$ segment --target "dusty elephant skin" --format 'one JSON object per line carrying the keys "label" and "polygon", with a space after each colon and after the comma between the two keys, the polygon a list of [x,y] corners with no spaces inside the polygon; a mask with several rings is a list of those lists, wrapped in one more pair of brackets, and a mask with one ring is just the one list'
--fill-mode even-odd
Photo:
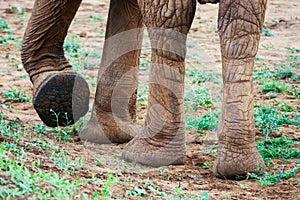
{"label": "dusty elephant skin", "polygon": [[28,73],[34,86],[33,103],[35,109],[42,120],[46,125],[54,127],[59,125],[64,126],[72,124],[77,121],[80,117],[84,116],[88,110],[89,94],[89,90],[88,85],[82,77],[72,70],[72,66],[68,62],[64,56],[63,47],[63,43],[67,33],[70,24],[81,2],[82,1],[61,1],[57,2],[51,1],[44,0],[40,1],[35,1],[33,12],[26,29],[23,41],[21,57],[24,67]]}
{"label": "dusty elephant skin", "polygon": [[[185,69],[186,36],[194,19],[196,0],[171,0],[167,1],[153,0],[111,0],[102,61],[99,71],[98,82],[95,101],[90,122],[83,129],[80,134],[82,140],[100,144],[113,142],[122,143],[130,141],[125,147],[122,156],[125,160],[153,166],[159,166],[173,164],[184,164],[186,151],[183,114],[183,88]],[[218,131],[220,148],[214,167],[214,174],[219,177],[233,178],[251,172],[265,171],[265,165],[255,146],[255,138],[253,108],[253,87],[252,72],[260,38],[260,33],[264,19],[267,0],[220,0],[218,25],[221,45],[224,91],[222,113]],[[89,91],[85,80],[74,72],[64,57],[62,45],[69,26],[81,2],[77,0],[50,1],[36,0],[33,14],[26,30],[22,52],[22,61],[33,82],[35,91],[34,100],[35,107],[41,118],[47,125],[54,126],[48,108],[60,113],[68,112],[74,122],[86,113],[87,109]],[[149,100],[145,126],[141,129],[134,127],[136,95],[137,76],[142,38],[143,25],[147,26],[152,48]],[[116,52],[125,46],[127,51],[112,59],[112,52]],[[219,2],[218,0],[198,0],[201,4]],[[160,27],[160,31],[156,31],[156,27]],[[75,112],[73,104],[77,106]]]}

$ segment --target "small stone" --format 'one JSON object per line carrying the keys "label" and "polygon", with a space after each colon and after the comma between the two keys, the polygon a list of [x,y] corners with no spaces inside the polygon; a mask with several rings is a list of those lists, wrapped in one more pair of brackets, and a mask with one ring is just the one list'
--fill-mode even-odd
{"label": "small stone", "polygon": [[86,37],[87,35],[87,33],[86,32],[82,32],[78,35],[81,37]]}
{"label": "small stone", "polygon": [[268,135],[275,138],[277,138],[282,136],[282,135],[281,131],[273,131],[273,132]]}

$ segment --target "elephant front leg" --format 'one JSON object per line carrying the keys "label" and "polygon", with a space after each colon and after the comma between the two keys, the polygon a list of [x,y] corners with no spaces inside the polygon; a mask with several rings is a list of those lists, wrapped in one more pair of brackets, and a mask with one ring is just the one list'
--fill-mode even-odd
{"label": "elephant front leg", "polygon": [[138,1],[142,10],[143,18],[148,30],[152,49],[152,56],[150,74],[150,84],[149,99],[145,126],[141,131],[134,139],[130,141],[124,149],[122,156],[126,161],[137,162],[145,165],[160,166],[174,164],[183,164],[185,160],[185,156],[186,150],[183,115],[183,99],[184,77],[185,68],[184,63],[186,48],[186,36],[191,26],[195,11],[195,6],[196,2],[192,0],[180,1],[175,0],[165,1],[147,0],[149,1]]}
{"label": "elephant front leg", "polygon": [[68,62],[64,56],[63,45],[70,24],[82,0],[62,0],[58,1],[40,0],[36,0],[34,6],[32,14],[26,29],[23,41],[21,55],[24,68],[28,72],[34,87],[33,102],[34,107],[43,122],[49,126],[55,126],[59,125],[64,126],[72,124],[75,122],[88,111],[89,95],[89,89],[87,83],[82,77],[72,70],[72,66]]}
{"label": "elephant front leg", "polygon": [[105,41],[102,60],[99,72],[95,100],[91,118],[87,125],[81,131],[79,135],[82,140],[94,143],[122,143],[127,142],[132,139],[137,132],[137,128],[134,124],[136,116],[136,94],[138,81],[137,77],[140,54],[142,43],[143,31],[142,27],[143,23],[139,6],[135,0],[111,0],[107,25]]}
{"label": "elephant front leg", "polygon": [[264,19],[267,0],[251,0],[247,1],[225,0],[221,0],[219,10],[219,30],[221,45],[223,72],[224,94],[223,99],[222,114],[218,132],[219,136],[219,145],[218,156],[214,166],[214,174],[219,177],[234,178],[239,175],[244,175],[248,172],[260,172],[265,170],[265,165],[263,160],[256,148],[255,139],[255,133],[253,108],[254,106],[252,72],[253,74],[254,58],[258,49],[261,29]]}

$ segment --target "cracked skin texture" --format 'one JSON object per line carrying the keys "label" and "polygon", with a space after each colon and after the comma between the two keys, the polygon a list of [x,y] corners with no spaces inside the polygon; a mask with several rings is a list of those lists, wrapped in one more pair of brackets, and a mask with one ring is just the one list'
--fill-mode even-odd
{"label": "cracked skin texture", "polygon": [[[80,134],[82,140],[101,144],[114,142],[119,143],[129,142],[125,147],[122,154],[123,159],[147,165],[158,166],[173,164],[184,164],[186,151],[183,114],[183,91],[185,68],[186,37],[193,22],[197,0],[111,0],[102,61],[100,66],[95,100],[90,121],[83,129]],[[244,175],[248,172],[261,172],[265,170],[265,165],[255,146],[255,139],[253,105],[253,83],[252,76],[255,56],[259,47],[260,34],[265,14],[267,0],[198,0],[200,4],[220,2],[219,9],[218,26],[222,57],[224,92],[221,118],[218,131],[219,141],[219,150],[212,173],[219,177],[233,178],[239,175]],[[64,56],[63,45],[69,26],[82,0],[64,0],[58,1],[36,0],[31,18],[25,32],[22,49],[22,63],[29,74],[34,87],[33,104],[41,119],[49,126],[64,125],[68,123],[73,123],[87,112],[89,92],[88,86],[83,78],[74,71]],[[137,127],[134,122],[136,114],[136,98],[137,78],[140,53],[144,26],[147,28],[152,46],[152,53],[147,114],[144,127]],[[59,113],[59,124],[53,122],[54,118],[49,110]],[[116,57],[112,56],[111,52],[118,52]],[[67,113],[67,120],[63,117],[62,113]]]}

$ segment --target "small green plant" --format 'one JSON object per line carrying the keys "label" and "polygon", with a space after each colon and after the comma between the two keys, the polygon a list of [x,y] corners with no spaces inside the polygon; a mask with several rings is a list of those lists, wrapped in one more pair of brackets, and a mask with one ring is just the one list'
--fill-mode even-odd
{"label": "small green plant", "polygon": [[184,96],[185,104],[186,107],[192,109],[190,110],[195,110],[201,107],[203,107],[207,108],[212,107],[213,103],[213,98],[209,96],[209,91],[208,87],[200,86],[195,86],[193,87],[185,90]]}
{"label": "small green plant", "polygon": [[96,21],[100,21],[101,23],[105,23],[106,19],[102,16],[96,15],[89,15],[89,19],[92,19]]}
{"label": "small green plant", "polygon": [[15,39],[15,41],[14,45],[19,48],[22,46],[22,40],[18,39]]}
{"label": "small green plant", "polygon": [[[53,115],[55,118],[55,120],[54,120],[56,123],[57,127],[59,127],[59,118],[61,114],[62,113],[56,113],[51,107],[50,111],[52,116]],[[68,113],[63,113],[64,115],[64,120],[66,120],[66,123],[63,125],[68,126],[72,123],[71,122],[68,117]],[[61,129],[59,128],[53,129],[53,132],[57,132],[57,133],[61,132],[61,131],[66,133],[66,131],[67,133],[69,129],[68,127],[65,129]],[[75,126],[73,126],[73,129],[75,129]]]}
{"label": "small green plant", "polygon": [[29,102],[31,98],[29,95],[27,95],[25,90],[20,90],[16,87],[12,87],[11,90],[12,91],[3,90],[2,93],[4,98],[6,98],[10,99],[13,103],[18,102]]}
{"label": "small green plant", "polygon": [[16,39],[12,36],[10,35],[6,37],[1,37],[0,35],[0,44],[8,44],[9,39],[10,40],[14,40]]}
{"label": "small green plant", "polygon": [[257,55],[255,57],[255,61],[262,61],[263,59],[263,58]]}
{"label": "small green plant", "polygon": [[29,140],[31,141],[25,142],[26,147],[35,147],[40,149],[38,150],[42,150],[46,148],[47,146],[48,148],[48,146],[47,142],[44,141],[38,138],[32,138],[34,139]]}
{"label": "small green plant", "polygon": [[274,51],[275,49],[275,48],[273,44],[270,43],[266,45],[264,44],[262,44],[262,47],[267,50],[273,49]]}
{"label": "small green plant", "polygon": [[208,155],[212,157],[216,157],[217,153],[217,151],[216,150],[212,150]]}
{"label": "small green plant", "polygon": [[140,188],[136,186],[133,190],[126,190],[126,194],[130,196],[131,196],[141,197],[146,194],[146,190],[142,188]]}
{"label": "small green plant", "polygon": [[97,66],[100,62],[99,60],[100,54],[99,52],[95,51],[87,51],[87,49],[82,47],[80,43],[79,42],[79,36],[77,35],[69,35],[66,39],[64,43],[64,47],[66,58],[68,58],[70,63],[73,67],[75,71],[79,72],[85,68]]}
{"label": "small green plant", "polygon": [[[57,147],[51,147],[55,149],[56,149],[56,150],[52,152],[49,158],[55,165],[59,170],[71,173],[74,173],[74,171],[78,171],[82,169],[85,165],[82,158],[72,159],[69,157],[70,153],[66,150],[65,149],[61,149],[57,150],[56,148]],[[46,142],[46,144],[48,148],[48,144]]]}
{"label": "small green plant", "polygon": [[18,120],[8,121],[7,121],[3,118],[0,115],[0,133],[2,136],[10,138],[18,142],[20,141],[22,135],[24,135],[28,134],[26,128],[20,125]]}
{"label": "small green plant", "polygon": [[242,189],[248,189],[246,188],[248,187],[243,184],[239,184]]}
{"label": "small green plant", "polygon": [[168,169],[164,168],[160,168],[162,169],[158,169],[157,172],[159,172],[161,175],[168,172]]}
{"label": "small green plant", "polygon": [[7,44],[7,39],[3,37],[0,37],[0,44]]}
{"label": "small green plant", "polygon": [[101,162],[102,164],[103,160],[98,158],[93,158],[94,162],[95,160],[95,165],[97,166],[101,166]]}
{"label": "small green plant", "polygon": [[14,34],[14,30],[13,32],[8,26],[7,22],[5,21],[6,20],[0,17],[0,31],[2,31],[6,33],[9,33]]}
{"label": "small green plant", "polygon": [[163,197],[166,196],[166,193],[161,191],[159,191],[159,189],[154,186],[156,185],[150,184],[150,186],[149,184],[147,188],[153,193]]}
{"label": "small green plant", "polygon": [[109,190],[113,181],[117,179],[118,178],[114,177],[112,173],[109,173],[108,176],[107,181],[104,187],[101,192],[102,196],[109,197],[113,196],[112,195],[111,191]]}
{"label": "small green plant", "polygon": [[298,85],[292,85],[286,92],[291,95],[292,95],[297,99],[299,99],[300,95],[300,86]]}
{"label": "small green plant", "polygon": [[266,99],[272,99],[277,97],[277,94],[273,92],[269,92],[264,95]]}
{"label": "small green plant", "polygon": [[19,7],[17,7],[13,6],[11,9],[12,11],[20,15],[25,15],[27,13],[26,10]]}
{"label": "small green plant", "polygon": [[292,54],[294,55],[289,55],[288,57],[288,61],[287,65],[291,66],[290,67],[299,69],[300,67],[300,56],[298,55]]}
{"label": "small green plant", "polygon": [[274,34],[268,29],[262,29],[261,32],[261,34],[265,36],[274,37]]}
{"label": "small green plant", "polygon": [[183,188],[179,185],[175,187],[175,192],[177,195],[181,193]]}
{"label": "small green plant", "polygon": [[70,136],[66,130],[61,128],[55,128],[51,131],[55,133],[56,133],[56,140],[59,141],[69,142],[70,140]]}
{"label": "small green plant", "polygon": [[70,141],[70,137],[76,134],[77,133],[76,126],[76,125],[69,126],[70,122],[68,118],[67,113],[65,113],[65,118],[66,122],[65,126],[67,127],[61,128],[59,125],[59,117],[60,113],[55,113],[51,108],[50,110],[51,114],[55,117],[55,122],[57,123],[57,127],[53,128],[52,127],[52,132],[56,133],[56,140],[58,141],[62,141],[66,142]]}
{"label": "small green plant", "polygon": [[221,112],[217,111],[210,110],[206,112],[206,113],[199,117],[200,116],[185,116],[186,126],[188,129],[192,128],[208,130],[216,130],[218,126],[219,117]]}
{"label": "small green plant", "polygon": [[209,200],[210,198],[210,196],[208,192],[206,191],[201,191],[201,199],[204,200]]}
{"label": "small green plant", "polygon": [[33,126],[33,129],[34,131],[43,135],[47,135],[49,133],[45,130],[46,126],[43,124],[38,124],[40,125]]}
{"label": "small green plant", "polygon": [[8,25],[6,21],[4,20],[6,19],[0,18],[0,30],[6,31],[7,29],[8,31]]}
{"label": "small green plant", "polygon": [[137,94],[137,104],[138,102],[141,106],[142,105],[146,106],[148,104],[148,100],[149,86],[147,85],[145,86],[140,89],[138,89]]}
{"label": "small green plant", "polygon": [[52,132],[55,133],[56,133],[56,137],[55,137],[57,141],[69,142],[71,137],[71,136],[75,135],[77,131],[72,128],[73,127],[67,127],[69,126],[62,128],[58,126],[58,127],[52,129]]}
{"label": "small green plant", "polygon": [[295,111],[295,108],[294,107],[279,101],[276,99],[274,99],[274,102],[277,103],[280,110],[280,111],[291,112],[291,111]]}
{"label": "small green plant", "polygon": [[298,149],[290,148],[296,143],[292,140],[286,137],[287,136],[283,136],[279,138],[266,138],[266,139],[262,141],[258,141],[256,144],[257,148],[265,161],[267,161],[271,159],[278,159],[287,160],[293,158],[300,158],[300,150]]}
{"label": "small green plant", "polygon": [[282,112],[280,112],[275,106],[266,104],[265,105],[255,106],[254,111],[255,125],[264,135],[268,135],[270,133],[274,131],[278,131],[280,126],[284,124],[289,124],[298,125],[299,123],[300,122],[287,118],[290,116],[286,113]]}
{"label": "small green plant", "polygon": [[69,35],[65,41],[64,46],[64,48],[66,53],[68,57],[78,58],[79,56],[79,52],[80,46],[78,41],[79,37],[78,35],[70,35],[70,37]]}
{"label": "small green plant", "polygon": [[199,69],[190,69],[192,70],[187,70],[186,75],[191,78],[192,83],[196,83],[197,84],[205,82],[214,82],[218,83],[219,79],[217,79],[217,76],[222,74],[220,72],[210,71],[199,71]]}
{"label": "small green plant", "polygon": [[207,161],[205,162],[200,166],[202,167],[200,168],[207,169],[213,166],[213,164]]}
{"label": "small green plant", "polygon": [[269,80],[278,81],[281,79],[285,79],[289,80],[290,79],[294,81],[297,80],[298,76],[292,69],[289,65],[285,64],[283,64],[279,66],[272,66],[264,65],[257,67],[256,65],[254,68],[253,78],[258,81],[261,82],[262,80],[266,80],[271,81]]}
{"label": "small green plant", "polygon": [[264,79],[268,77],[269,78],[272,74],[269,69],[273,70],[272,69],[272,68],[268,66],[264,65],[262,66],[254,66],[253,78],[256,80],[259,80]]}
{"label": "small green plant", "polygon": [[286,91],[287,89],[287,85],[277,80],[272,80],[268,79],[268,81],[267,79],[261,87],[261,90],[264,92],[268,92],[272,91],[275,92],[279,92]]}
{"label": "small green plant", "polygon": [[287,63],[283,64],[292,68],[296,68],[299,69],[300,67],[300,54],[299,56],[300,50],[296,48],[292,48],[288,47],[287,49],[291,52],[291,54],[287,56]]}
{"label": "small green plant", "polygon": [[270,173],[265,172],[264,174],[260,175],[258,175],[254,173],[248,173],[247,178],[248,179],[254,179],[261,183],[259,184],[262,186],[272,186],[277,184],[281,182],[283,178],[284,179],[287,179],[294,176],[299,172],[300,168],[296,167],[294,169],[287,171],[279,170],[278,173],[268,174]]}
{"label": "small green plant", "polygon": [[287,47],[286,49],[288,50],[292,53],[300,53],[300,49],[296,48]]}
{"label": "small green plant", "polygon": [[283,70],[278,70],[276,74],[274,75],[277,77],[281,79],[286,79],[290,78],[295,81],[296,79],[297,81],[298,75],[294,73],[291,69],[281,69]]}

